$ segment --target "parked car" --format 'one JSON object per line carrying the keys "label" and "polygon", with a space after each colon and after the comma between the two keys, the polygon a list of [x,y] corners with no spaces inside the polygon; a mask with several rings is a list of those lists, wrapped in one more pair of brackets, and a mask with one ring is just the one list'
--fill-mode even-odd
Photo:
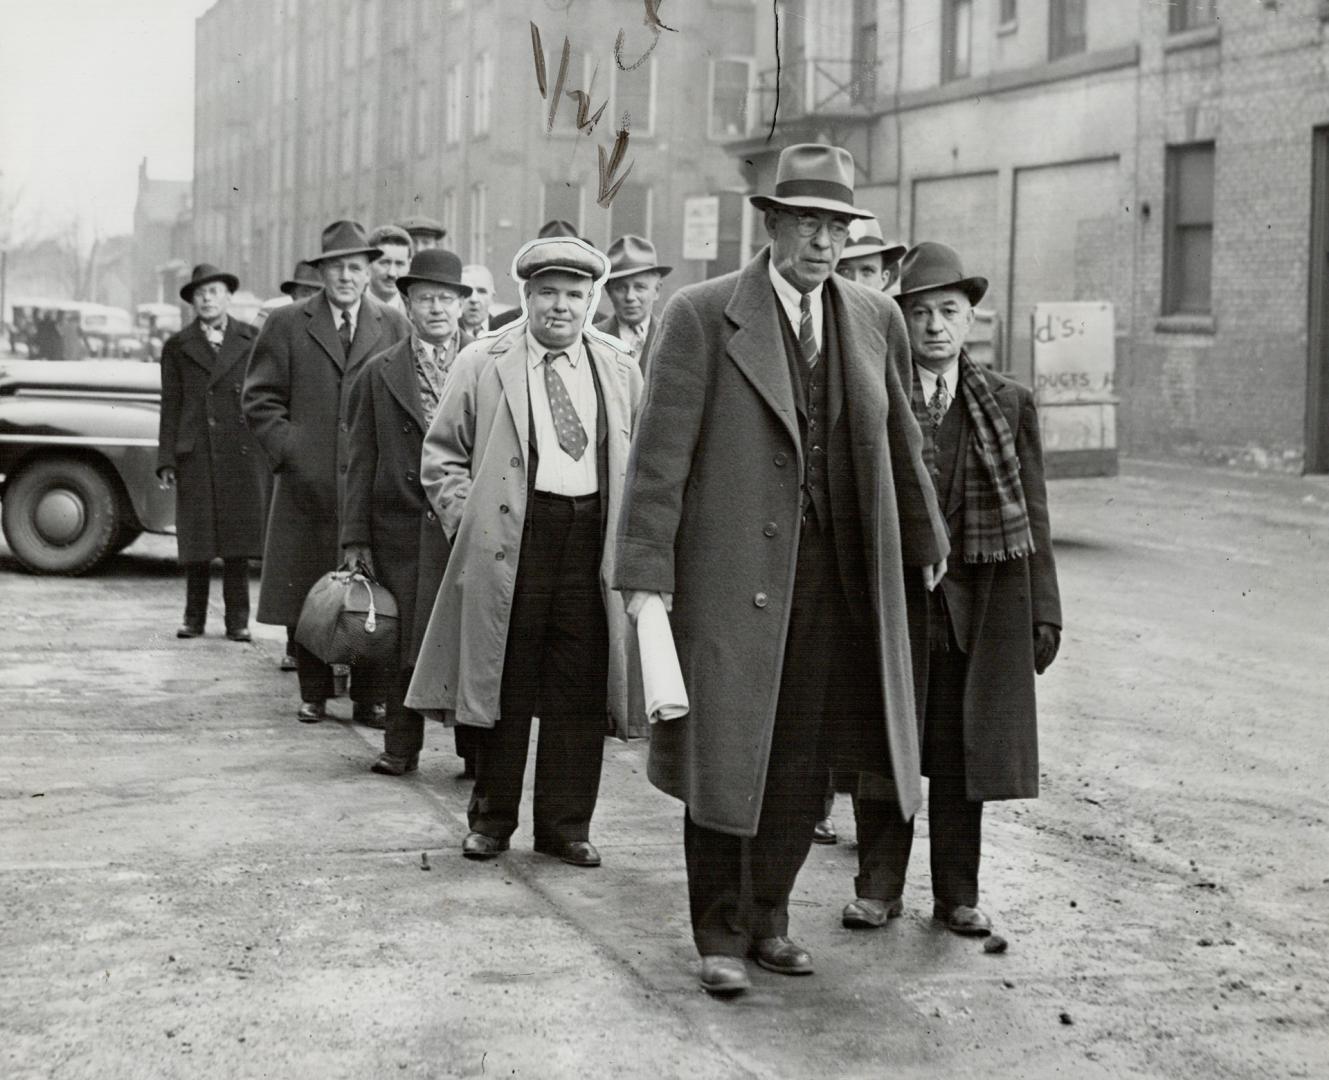
{"label": "parked car", "polygon": [[24,567],[35,573],[81,575],[130,544],[144,531],[174,534],[174,492],[162,490],[155,474],[160,406],[160,373],[158,365],[109,360],[52,364],[39,361],[0,360],[0,523],[11,551]]}

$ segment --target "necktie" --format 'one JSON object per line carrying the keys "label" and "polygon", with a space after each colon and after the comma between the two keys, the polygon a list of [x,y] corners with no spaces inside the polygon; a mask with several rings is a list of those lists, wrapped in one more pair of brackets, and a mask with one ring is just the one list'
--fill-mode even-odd
{"label": "necktie", "polygon": [[544,357],[544,375],[546,391],[551,415],[557,434],[560,447],[575,461],[580,460],[587,446],[587,435],[576,412],[566,386],[558,372],[554,368],[554,361],[565,353],[546,353]]}
{"label": "necktie", "polygon": [[809,294],[802,294],[800,301],[800,315],[799,342],[801,358],[808,371],[816,365],[818,358],[818,350],[814,330],[811,306],[811,300]]}
{"label": "necktie", "polygon": [[350,352],[353,335],[353,330],[349,311],[343,310],[342,315],[342,321],[339,330],[339,337],[342,347],[344,356],[348,357]]}
{"label": "necktie", "polygon": [[936,388],[928,403],[928,411],[934,431],[938,429],[949,407],[950,401],[946,383],[942,377],[938,376],[936,383]]}

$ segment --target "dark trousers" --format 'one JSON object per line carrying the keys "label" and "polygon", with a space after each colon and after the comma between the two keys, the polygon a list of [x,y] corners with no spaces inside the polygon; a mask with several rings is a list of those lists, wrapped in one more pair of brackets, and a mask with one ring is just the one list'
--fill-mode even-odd
{"label": "dark trousers", "polygon": [[[299,642],[294,642],[293,647],[302,702],[320,702],[335,696],[334,676],[331,664],[326,664]],[[382,665],[359,664],[351,666],[349,696],[355,704],[382,704],[387,697],[390,674]]]}
{"label": "dark trousers", "polygon": [[[249,622],[250,608],[248,584],[249,560],[244,557],[223,559],[223,594],[226,630],[231,631],[246,628]],[[211,564],[207,562],[184,563],[186,578],[186,602],[184,620],[186,625],[200,629],[205,627],[210,586]]]}
{"label": "dark trousers", "polygon": [[414,669],[394,665],[393,670],[385,674],[386,710],[384,741],[384,752],[403,757],[408,757],[420,753],[424,744],[424,718],[420,713],[406,707],[404,700]]}
{"label": "dark trousers", "polygon": [[[928,804],[932,885],[935,903],[946,908],[977,905],[983,803],[966,798],[963,740],[963,695],[968,660],[952,639],[949,648],[932,650],[929,660],[928,694],[923,737],[923,765],[929,779]],[[902,895],[914,832],[914,820],[902,821],[893,801],[855,800],[860,874],[854,879],[858,897],[889,901]]]}
{"label": "dark trousers", "polygon": [[484,733],[475,756],[476,777],[469,809],[470,829],[494,838],[507,839],[516,828],[533,715],[540,718],[532,818],[537,846],[587,840],[598,793],[607,720],[609,635],[599,579],[603,540],[599,496],[572,499],[536,492],[529,502],[510,617],[500,694],[500,716],[494,728]]}
{"label": "dark trousers", "polygon": [[701,955],[745,956],[754,940],[787,934],[789,897],[810,848],[814,826],[823,813],[829,770],[836,759],[835,744],[843,735],[827,707],[832,684],[848,676],[849,657],[856,652],[844,631],[850,621],[840,584],[832,538],[813,522],[802,528],[787,641],[760,817],[756,836],[744,838],[707,829],[685,818],[684,842],[694,943]]}

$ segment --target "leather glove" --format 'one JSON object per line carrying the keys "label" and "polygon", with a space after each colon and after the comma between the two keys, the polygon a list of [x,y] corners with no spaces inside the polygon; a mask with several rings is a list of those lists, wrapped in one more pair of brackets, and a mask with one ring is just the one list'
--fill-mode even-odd
{"label": "leather glove", "polygon": [[348,544],[343,547],[343,564],[349,567],[355,567],[357,564],[370,574],[374,573],[373,563],[370,546],[361,544]]}
{"label": "leather glove", "polygon": [[1054,660],[1059,650],[1061,632],[1059,627],[1046,623],[1035,624],[1033,629],[1036,673],[1042,675]]}

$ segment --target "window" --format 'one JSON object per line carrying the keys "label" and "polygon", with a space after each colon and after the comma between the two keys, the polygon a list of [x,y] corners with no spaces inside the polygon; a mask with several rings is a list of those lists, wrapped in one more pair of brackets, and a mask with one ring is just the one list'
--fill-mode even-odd
{"label": "window", "polygon": [[852,45],[852,82],[851,97],[854,104],[871,104],[875,99],[878,51],[877,0],[854,0],[854,29]]}
{"label": "window", "polygon": [[[604,101],[602,89],[605,80],[602,72],[597,68],[593,71],[588,55],[574,45],[571,49],[563,89],[553,127],[554,132],[571,133],[577,131],[578,98],[569,94],[573,91],[585,91],[589,96],[587,111],[588,118],[593,115]],[[546,112],[553,99],[561,63],[562,40],[547,48],[546,65],[548,98],[544,101]],[[617,116],[606,109],[606,114],[610,114],[612,123],[617,123]]]}
{"label": "window", "polygon": [[1217,15],[1217,0],[1169,0],[1169,31],[1174,33],[1214,25]]}
{"label": "window", "polygon": [[543,189],[543,198],[542,221],[548,221],[556,219],[568,221],[580,231],[582,218],[583,189],[581,184],[562,180],[545,181]]}
{"label": "window", "polygon": [[[647,137],[653,134],[655,106],[655,60],[653,56],[648,58],[644,64],[632,71],[620,71],[615,63],[611,66],[612,78],[611,103],[605,117],[616,133],[626,113],[628,128],[632,137]],[[592,115],[599,106],[593,101],[589,110]]]}
{"label": "window", "polygon": [[1211,310],[1211,282],[1215,148],[1213,143],[1167,147],[1163,314],[1208,314]]}
{"label": "window", "polygon": [[429,88],[426,82],[421,81],[417,84],[415,99],[415,148],[417,155],[422,156],[427,153],[430,133],[430,120],[429,111],[430,105]]}
{"label": "window", "polygon": [[1086,0],[1051,0],[1049,14],[1049,59],[1053,60],[1085,51],[1087,47],[1086,32]]}
{"label": "window", "polygon": [[469,262],[484,265],[488,264],[487,200],[487,190],[484,184],[472,185],[470,196],[470,253]]}
{"label": "window", "polygon": [[710,61],[711,102],[708,135],[714,139],[725,139],[745,136],[748,132],[748,107],[753,63],[748,59],[723,59]]}
{"label": "window", "polygon": [[490,106],[492,82],[492,69],[491,56],[487,51],[476,56],[473,72],[473,130],[476,135],[489,132],[490,122]]}
{"label": "window", "polygon": [[1017,4],[1017,0],[1000,0],[999,11],[999,24],[1008,24],[1016,21],[1018,15]]}
{"label": "window", "polygon": [[617,237],[630,233],[650,238],[651,233],[651,189],[647,183],[635,183],[629,180],[622,183],[610,206],[611,220],[611,237]]}
{"label": "window", "polygon": [[445,230],[445,235],[449,244],[455,244],[457,236],[457,198],[455,190],[449,189],[443,195],[441,223]]}
{"label": "window", "polygon": [[944,0],[942,31],[942,62],[941,81],[946,82],[958,79],[968,78],[971,74],[972,0]]}
{"label": "window", "polygon": [[458,143],[461,137],[462,75],[461,68],[455,66],[448,71],[446,79],[445,122],[445,141],[450,144]]}

